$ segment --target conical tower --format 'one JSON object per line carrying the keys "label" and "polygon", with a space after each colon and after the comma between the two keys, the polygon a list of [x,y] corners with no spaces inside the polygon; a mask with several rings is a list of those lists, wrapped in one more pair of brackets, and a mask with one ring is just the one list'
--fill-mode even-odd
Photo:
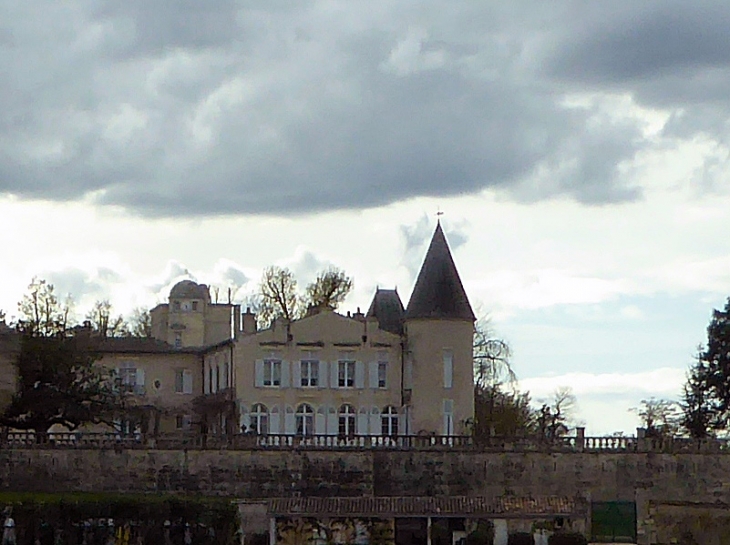
{"label": "conical tower", "polygon": [[438,223],[425,257],[405,313],[404,325],[406,340],[406,349],[404,381],[404,402],[408,410],[409,433],[434,433],[438,435],[457,435],[466,433],[467,424],[474,416],[473,337],[475,317],[457,270],[440,223]]}

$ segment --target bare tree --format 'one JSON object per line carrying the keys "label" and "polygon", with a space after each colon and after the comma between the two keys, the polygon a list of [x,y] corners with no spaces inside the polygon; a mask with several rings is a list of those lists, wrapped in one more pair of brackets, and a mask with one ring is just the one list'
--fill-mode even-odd
{"label": "bare tree", "polygon": [[482,387],[489,387],[498,386],[507,383],[514,386],[517,378],[510,364],[511,350],[508,344],[505,340],[494,337],[490,331],[488,319],[483,318],[476,322],[473,340],[473,356],[475,379],[476,384]]}
{"label": "bare tree", "polygon": [[31,335],[42,335],[46,336],[65,332],[68,328],[71,312],[71,298],[69,297],[61,304],[54,292],[54,286],[45,280],[34,277],[26,293],[18,304],[20,316],[19,325],[25,332]]}
{"label": "bare tree", "polygon": [[570,387],[564,386],[558,388],[554,391],[550,400],[544,401],[542,407],[539,409],[537,419],[537,429],[539,434],[542,438],[550,440],[558,438],[568,433],[575,424],[575,413],[577,409],[577,400]]}
{"label": "bare tree", "polygon": [[127,326],[122,315],[112,316],[112,305],[108,299],[103,300],[97,300],[94,304],[92,308],[87,314],[85,318],[90,324],[94,331],[98,332],[101,337],[115,337],[127,334]]}
{"label": "bare tree", "polygon": [[653,398],[641,400],[641,406],[628,409],[632,412],[638,415],[644,428],[647,437],[666,437],[676,435],[679,430],[681,422],[681,410],[679,404],[673,401],[662,399],[657,399]]}
{"label": "bare tree", "polygon": [[133,309],[128,328],[128,333],[132,336],[152,338],[152,325],[150,311],[142,307],[138,307]]}
{"label": "bare tree", "polygon": [[259,319],[263,325],[268,325],[273,320],[280,317],[290,321],[299,317],[301,313],[301,302],[297,292],[297,283],[290,269],[272,266],[265,269],[260,283],[258,296],[260,300],[259,305]]}
{"label": "bare tree", "polygon": [[308,306],[325,306],[335,309],[340,305],[351,291],[353,287],[353,280],[341,269],[334,267],[330,268],[320,272],[315,280],[307,286],[306,291],[305,304]]}

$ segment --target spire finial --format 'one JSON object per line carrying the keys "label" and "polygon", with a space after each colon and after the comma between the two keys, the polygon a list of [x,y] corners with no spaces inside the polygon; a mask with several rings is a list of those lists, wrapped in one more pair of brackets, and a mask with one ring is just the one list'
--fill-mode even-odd
{"label": "spire finial", "polygon": [[444,215],[444,212],[440,209],[440,205],[437,209],[436,215],[437,217],[437,224],[440,224],[440,217]]}

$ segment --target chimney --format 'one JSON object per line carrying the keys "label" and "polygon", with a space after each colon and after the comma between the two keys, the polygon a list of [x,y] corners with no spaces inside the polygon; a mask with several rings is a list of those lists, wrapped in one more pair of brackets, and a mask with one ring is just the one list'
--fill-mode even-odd
{"label": "chimney", "polygon": [[241,315],[242,317],[240,305],[232,305],[233,323],[233,331],[232,338],[238,337],[241,330]]}
{"label": "chimney", "polygon": [[244,334],[254,333],[257,331],[256,316],[253,312],[252,314],[250,307],[246,307],[246,312],[241,315],[242,319],[242,330]]}
{"label": "chimney", "polygon": [[357,311],[352,316],[352,318],[358,321],[365,322],[365,316],[361,311],[360,307],[357,307]]}

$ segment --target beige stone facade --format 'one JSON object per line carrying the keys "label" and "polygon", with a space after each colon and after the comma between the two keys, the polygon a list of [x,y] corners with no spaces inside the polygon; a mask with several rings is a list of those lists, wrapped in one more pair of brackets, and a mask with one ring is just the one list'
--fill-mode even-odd
{"label": "beige stone facade", "polygon": [[381,329],[375,319],[345,317],[326,308],[318,313],[289,324],[277,322],[271,328],[240,338],[236,344],[236,389],[241,426],[259,434],[343,435],[393,435],[405,432],[401,395],[402,390],[401,337]]}
{"label": "beige stone facade", "polygon": [[409,392],[412,429],[416,434],[435,430],[444,435],[461,435],[467,432],[468,422],[474,414],[472,346],[473,332],[473,323],[462,321],[452,321],[408,320],[405,325],[408,342],[406,360],[406,376],[410,379],[406,385]]}
{"label": "beige stone facade", "polygon": [[377,290],[368,313],[343,316],[328,308],[311,309],[306,317],[288,323],[279,319],[268,328],[256,331],[254,314],[241,312],[237,305],[212,303],[207,286],[186,280],[173,286],[168,303],[151,310],[153,339],[141,343],[137,352],[106,351],[104,361],[119,368],[138,369],[137,404],[157,408],[155,430],[196,428],[211,434],[251,433],[266,435],[340,436],[457,435],[466,433],[474,412],[472,347],[474,316],[441,227],[437,226],[407,307],[403,305],[396,290]]}
{"label": "beige stone facade", "polygon": [[159,305],[150,311],[152,322],[152,336],[169,344],[176,348],[201,347],[213,345],[231,338],[239,328],[240,305],[212,303],[210,297],[208,286],[184,279],[173,287],[170,294],[169,303]]}
{"label": "beige stone facade", "polygon": [[101,350],[102,356],[100,363],[109,369],[113,370],[131,408],[128,418],[120,418],[119,425],[125,432],[163,433],[193,431],[197,419],[193,401],[202,395],[201,355],[196,351],[176,350],[165,344],[151,339],[119,338],[103,340]]}

